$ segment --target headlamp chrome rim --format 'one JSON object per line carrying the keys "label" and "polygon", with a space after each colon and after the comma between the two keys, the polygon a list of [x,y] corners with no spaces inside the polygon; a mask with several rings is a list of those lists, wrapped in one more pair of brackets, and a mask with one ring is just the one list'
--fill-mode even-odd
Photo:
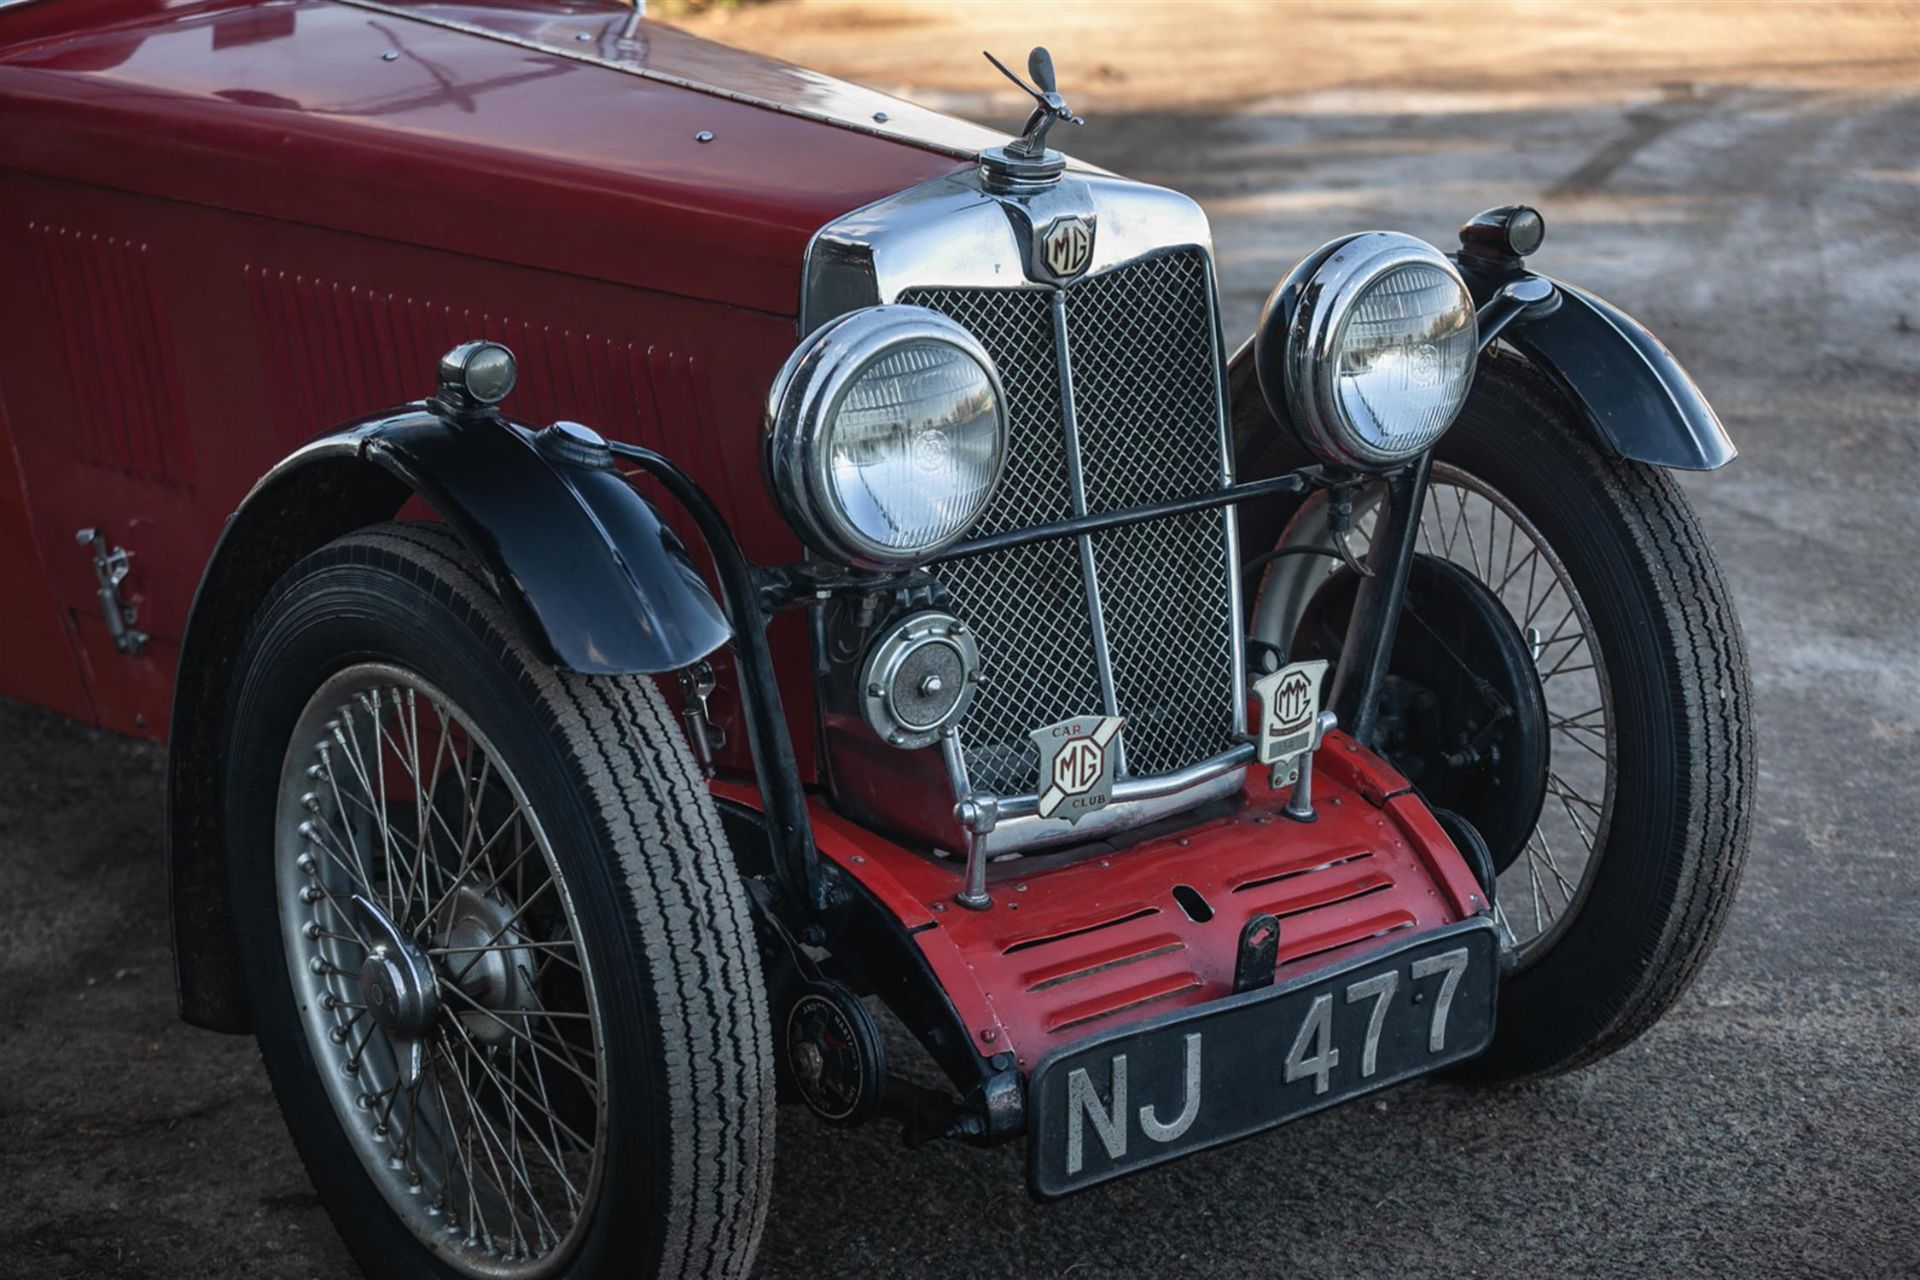
{"label": "headlamp chrome rim", "polygon": [[[889,570],[925,564],[966,535],[990,504],[1004,473],[1009,425],[1005,391],[992,358],[974,336],[952,319],[924,307],[890,304],[854,311],[823,325],[799,345],[776,376],[767,402],[766,460],[769,487],[785,518],[810,548],[836,562],[855,568]],[[901,347],[927,343],[943,344],[959,350],[984,372],[995,405],[992,475],[971,516],[938,540],[908,549],[876,542],[857,529],[842,509],[832,477],[828,433],[849,390],[873,364]]]}
{"label": "headlamp chrome rim", "polygon": [[[1386,451],[1368,444],[1350,421],[1336,385],[1339,369],[1336,347],[1356,306],[1379,279],[1400,268],[1419,265],[1437,269],[1451,280],[1465,304],[1471,352],[1478,352],[1477,324],[1469,292],[1454,263],[1431,244],[1404,233],[1373,231],[1347,237],[1312,256],[1324,258],[1299,288],[1285,336],[1285,396],[1290,416],[1309,448],[1325,461],[1369,470],[1395,465],[1422,451]],[[1466,373],[1470,376],[1478,355],[1469,355]],[[1451,418],[1432,438],[1437,440],[1451,424]]]}

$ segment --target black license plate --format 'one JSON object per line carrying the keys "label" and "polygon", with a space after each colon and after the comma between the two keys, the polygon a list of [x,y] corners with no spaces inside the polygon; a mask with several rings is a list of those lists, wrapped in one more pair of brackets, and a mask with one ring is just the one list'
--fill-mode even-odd
{"label": "black license plate", "polygon": [[1498,951],[1493,925],[1477,917],[1332,971],[1228,998],[1070,1045],[1045,1058],[1031,1077],[1028,1096],[1030,1182],[1036,1194],[1050,1198],[1236,1139],[1484,1051],[1493,1033]]}

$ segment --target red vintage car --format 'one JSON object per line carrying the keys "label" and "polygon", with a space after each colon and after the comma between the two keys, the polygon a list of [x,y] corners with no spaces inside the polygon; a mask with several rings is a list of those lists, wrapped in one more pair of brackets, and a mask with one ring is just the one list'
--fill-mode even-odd
{"label": "red vintage car", "polygon": [[[1391,231],[1340,234],[1279,282],[1251,339],[1221,333],[1207,219],[1190,199],[1074,162],[1050,145],[1077,121],[1044,50],[1007,74],[1035,99],[1014,138],[579,0],[0,0],[0,586],[9,604],[0,692],[169,747],[167,850],[180,1010],[196,1026],[256,1036],[292,1135],[343,1237],[370,1275],[735,1276],[749,1269],[767,1212],[778,1099],[844,1126],[891,1118],[913,1143],[1026,1141],[1032,1192],[1053,1198],[1431,1071],[1496,1083],[1585,1065],[1644,1032],[1687,986],[1725,920],[1749,838],[1751,701],[1740,633],[1708,545],[1668,469],[1720,467],[1735,450],[1668,350],[1622,310],[1530,268],[1546,225],[1523,205],[1471,217],[1451,253]],[[912,1037],[887,1041],[872,1011],[883,1003]]]}

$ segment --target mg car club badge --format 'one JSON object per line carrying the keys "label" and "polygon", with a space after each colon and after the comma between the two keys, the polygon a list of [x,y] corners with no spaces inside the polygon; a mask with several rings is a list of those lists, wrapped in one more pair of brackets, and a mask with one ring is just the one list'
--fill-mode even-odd
{"label": "mg car club badge", "polygon": [[1072,718],[1033,732],[1032,736],[1039,751],[1041,792],[1036,813],[1042,818],[1060,817],[1073,824],[1110,803],[1114,784],[1116,743],[1125,719],[1119,717],[1085,716]]}
{"label": "mg car club badge", "polygon": [[1315,719],[1319,709],[1321,685],[1329,664],[1325,659],[1291,664],[1256,680],[1253,685],[1260,712],[1256,759],[1272,768],[1271,785],[1277,789],[1296,780],[1300,758],[1314,746]]}

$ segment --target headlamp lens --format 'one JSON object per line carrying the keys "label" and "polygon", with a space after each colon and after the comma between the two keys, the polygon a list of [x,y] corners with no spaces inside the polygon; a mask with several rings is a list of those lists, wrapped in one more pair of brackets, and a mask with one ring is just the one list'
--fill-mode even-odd
{"label": "headlamp lens", "polygon": [[778,375],[770,394],[766,460],[771,490],[792,525],[814,551],[847,567],[890,570],[928,562],[967,532],[984,512],[1000,478],[1007,441],[1007,410],[992,359],[974,335],[945,315],[910,305],[880,305],[849,313],[821,327],[800,344]]}
{"label": "headlamp lens", "polygon": [[940,341],[918,341],[895,346],[876,357],[854,377],[834,411],[826,432],[832,505],[858,538],[890,553],[909,557],[924,548],[942,545],[968,528],[979,515],[997,479],[1001,441],[1001,409],[988,373],[965,351]]}
{"label": "headlamp lens", "polygon": [[1342,424],[1351,437],[1348,444],[1358,456],[1383,461],[1411,456],[1430,446],[1451,424],[1464,403],[1475,366],[1476,332],[1471,301],[1456,276],[1429,263],[1409,262],[1384,271],[1357,296],[1339,326],[1333,347],[1332,387]]}

